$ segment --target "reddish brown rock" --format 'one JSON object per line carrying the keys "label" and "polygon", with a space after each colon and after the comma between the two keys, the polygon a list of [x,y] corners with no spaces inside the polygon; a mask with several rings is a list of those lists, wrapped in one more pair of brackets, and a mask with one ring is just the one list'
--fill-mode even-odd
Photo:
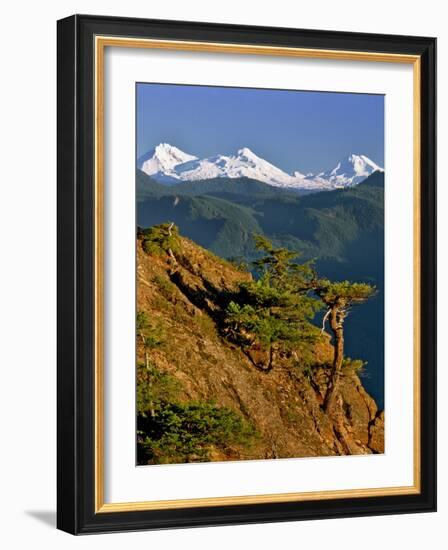
{"label": "reddish brown rock", "polygon": [[[263,359],[255,349],[252,359],[239,348],[225,339],[218,329],[217,322],[222,306],[219,295],[236,288],[239,282],[251,279],[250,274],[242,272],[187,239],[181,238],[181,252],[176,254],[177,266],[168,255],[148,255],[142,250],[141,241],[137,241],[137,308],[147,313],[151,321],[161,326],[168,336],[166,346],[153,352],[153,359],[158,368],[172,375],[181,383],[183,400],[213,400],[218,406],[226,406],[241,415],[256,428],[259,438],[248,448],[230,448],[225,451],[212,450],[212,460],[234,460],[338,455],[348,453],[359,454],[384,451],[384,416],[377,414],[376,404],[364,389],[358,375],[346,372],[341,383],[341,415],[339,432],[334,420],[325,413],[322,407],[333,351],[328,339],[316,344],[312,351],[314,362],[311,369],[305,368],[299,350],[278,357],[275,368],[266,373],[254,366],[254,361]],[[140,361],[143,356],[143,350],[138,348]]]}

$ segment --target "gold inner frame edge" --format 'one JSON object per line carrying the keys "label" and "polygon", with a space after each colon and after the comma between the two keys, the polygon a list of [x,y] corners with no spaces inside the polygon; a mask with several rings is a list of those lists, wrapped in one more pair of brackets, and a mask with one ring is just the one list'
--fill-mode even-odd
{"label": "gold inner frame edge", "polygon": [[[421,403],[420,390],[421,359],[420,350],[420,325],[421,215],[421,58],[417,55],[394,54],[388,53],[316,49],[189,41],[128,38],[109,36],[96,36],[94,44],[95,68],[94,82],[95,126],[95,208],[95,270],[94,285],[95,299],[94,394],[95,398],[94,447],[95,451],[94,482],[95,489],[94,502],[95,513],[120,512],[267,503],[323,500],[417,494],[421,493],[421,435],[420,412]],[[226,53],[339,60],[379,62],[413,64],[413,70],[413,246],[414,254],[413,277],[413,324],[414,328],[413,373],[414,386],[413,391],[413,460],[413,485],[389,487],[236,496],[112,503],[104,503],[104,361],[103,352],[104,338],[103,334],[104,278],[104,51],[106,47],[138,48],[216,53]]]}

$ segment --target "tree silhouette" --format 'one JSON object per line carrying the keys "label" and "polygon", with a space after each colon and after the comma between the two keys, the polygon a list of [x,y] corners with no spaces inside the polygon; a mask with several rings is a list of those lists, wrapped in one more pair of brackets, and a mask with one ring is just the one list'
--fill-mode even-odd
{"label": "tree silhouette", "polygon": [[327,311],[323,319],[322,331],[324,331],[327,319],[329,319],[330,327],[334,337],[334,356],[331,376],[324,402],[324,406],[327,412],[333,413],[335,404],[338,393],[341,373],[344,357],[344,322],[352,306],[362,304],[375,294],[375,287],[365,283],[353,283],[348,281],[334,282],[324,279],[317,282],[316,292],[323,302],[327,307]]}

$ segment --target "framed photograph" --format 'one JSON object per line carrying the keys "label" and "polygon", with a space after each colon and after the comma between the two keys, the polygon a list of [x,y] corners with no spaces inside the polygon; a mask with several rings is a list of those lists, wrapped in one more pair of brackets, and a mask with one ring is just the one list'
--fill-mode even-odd
{"label": "framed photograph", "polygon": [[435,38],[429,38],[77,15],[58,21],[58,528],[73,534],[435,511],[436,504],[435,277]]}

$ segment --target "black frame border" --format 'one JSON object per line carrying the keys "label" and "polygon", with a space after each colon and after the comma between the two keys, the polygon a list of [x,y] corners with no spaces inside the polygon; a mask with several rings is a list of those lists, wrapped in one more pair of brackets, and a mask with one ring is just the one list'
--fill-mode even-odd
{"label": "black frame border", "polygon": [[[58,103],[57,110],[58,248],[58,272],[57,311],[58,320],[57,425],[58,446],[57,467],[57,528],[73,534],[318,519],[436,511],[436,42],[436,38],[263,27],[80,15],[74,15],[57,22],[57,81]],[[421,490],[419,494],[312,501],[233,505],[162,510],[95,513],[94,422],[95,415],[94,366],[94,279],[95,257],[94,239],[95,221],[94,198],[95,135],[94,118],[94,39],[96,35],[213,42],[414,55],[421,56],[421,316]]]}

